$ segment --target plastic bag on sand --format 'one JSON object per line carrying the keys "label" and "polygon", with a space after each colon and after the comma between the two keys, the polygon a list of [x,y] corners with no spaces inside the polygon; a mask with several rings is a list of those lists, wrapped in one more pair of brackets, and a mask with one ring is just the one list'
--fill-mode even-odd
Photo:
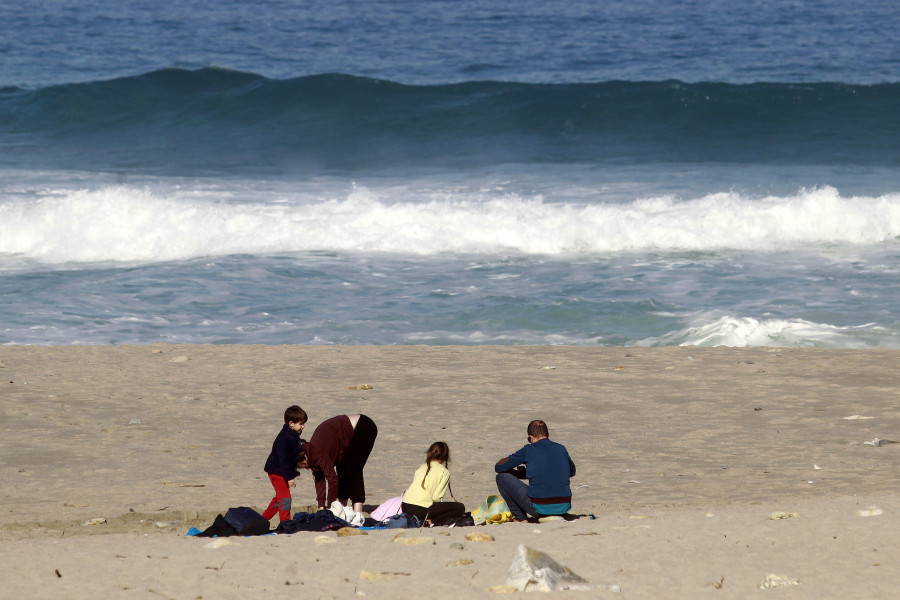
{"label": "plastic bag on sand", "polygon": [[572,572],[569,568],[561,565],[544,553],[520,544],[512,563],[507,573],[507,583],[520,591],[541,591],[548,592],[558,590],[589,590],[588,581]]}

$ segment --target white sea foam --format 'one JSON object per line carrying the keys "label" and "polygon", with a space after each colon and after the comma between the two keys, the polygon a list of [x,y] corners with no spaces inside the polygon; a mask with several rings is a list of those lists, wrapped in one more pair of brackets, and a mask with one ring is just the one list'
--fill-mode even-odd
{"label": "white sea foam", "polygon": [[671,345],[694,346],[722,346],[739,347],[762,346],[853,348],[867,348],[886,345],[892,336],[883,328],[870,323],[857,326],[837,326],[798,319],[758,319],[745,317],[722,316],[706,322],[698,317],[696,325],[661,336],[642,340],[636,344],[642,346],[667,346]]}
{"label": "white sea foam", "polygon": [[357,187],[339,199],[275,198],[251,202],[226,202],[187,192],[160,193],[124,185],[100,189],[48,194],[39,199],[0,198],[0,257],[15,257],[43,263],[125,261],[151,262],[237,254],[270,254],[313,251],[397,253],[410,255],[519,253],[554,256],[652,251],[711,251],[729,249],[766,252],[816,245],[868,245],[900,240],[900,193],[871,197],[843,197],[832,187],[803,191],[793,196],[752,199],[731,192],[682,201],[667,197],[642,198],[629,203],[581,202],[547,202],[539,197],[449,192],[436,199],[408,199]]}

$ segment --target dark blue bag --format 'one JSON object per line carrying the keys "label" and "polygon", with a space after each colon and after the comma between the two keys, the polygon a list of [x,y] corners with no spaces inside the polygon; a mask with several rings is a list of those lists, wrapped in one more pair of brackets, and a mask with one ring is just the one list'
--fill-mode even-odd
{"label": "dark blue bag", "polygon": [[270,526],[269,521],[265,519],[257,512],[253,509],[248,507],[229,508],[224,517],[225,521],[236,530],[238,534],[244,536],[261,535],[270,533]]}
{"label": "dark blue bag", "polygon": [[399,513],[401,514],[394,515],[383,521],[385,529],[398,528],[417,528],[421,526],[420,520],[414,515],[408,515],[404,513]]}

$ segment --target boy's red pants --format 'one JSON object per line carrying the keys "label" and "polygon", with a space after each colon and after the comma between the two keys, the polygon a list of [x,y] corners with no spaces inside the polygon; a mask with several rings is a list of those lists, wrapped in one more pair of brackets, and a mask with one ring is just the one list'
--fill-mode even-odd
{"label": "boy's red pants", "polygon": [[268,507],[262,514],[263,518],[270,519],[278,512],[280,521],[291,520],[291,494],[288,483],[282,476],[270,473],[268,476],[275,490],[275,496]]}

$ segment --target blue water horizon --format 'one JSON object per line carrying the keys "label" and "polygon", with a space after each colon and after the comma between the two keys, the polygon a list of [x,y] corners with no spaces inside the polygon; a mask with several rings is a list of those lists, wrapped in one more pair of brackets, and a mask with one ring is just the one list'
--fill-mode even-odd
{"label": "blue water horizon", "polygon": [[135,344],[158,343],[726,345],[857,348],[900,347],[900,114],[900,79],[892,37],[900,19],[888,1],[800,3],[754,2],[724,9],[716,2],[449,2],[279,2],[259,6],[228,0],[209,5],[91,0],[70,7],[47,1],[4,5],[0,14],[0,181],[0,344]]}

